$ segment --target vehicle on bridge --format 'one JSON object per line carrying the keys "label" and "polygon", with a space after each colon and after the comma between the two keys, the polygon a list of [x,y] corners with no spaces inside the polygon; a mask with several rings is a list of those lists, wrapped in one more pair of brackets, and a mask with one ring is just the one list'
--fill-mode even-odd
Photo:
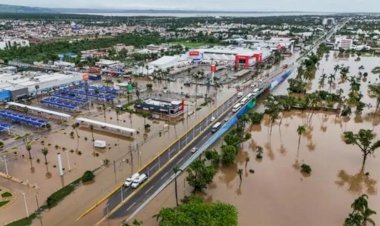
{"label": "vehicle on bridge", "polygon": [[130,185],[134,182],[133,181],[137,179],[140,175],[139,173],[136,173],[132,175],[133,176],[128,177],[124,183],[124,186],[127,187],[132,186]]}
{"label": "vehicle on bridge", "polygon": [[236,112],[242,107],[241,103],[237,103],[232,109],[232,112],[235,113]]}
{"label": "vehicle on bridge", "polygon": [[222,123],[220,122],[215,123],[212,127],[211,132],[214,133],[218,130],[219,130],[220,126],[221,128]]}
{"label": "vehicle on bridge", "polygon": [[140,174],[134,181],[133,179],[133,183],[131,185],[132,188],[136,188],[146,180],[148,179],[146,178],[148,178],[146,174],[142,173],[144,174]]}

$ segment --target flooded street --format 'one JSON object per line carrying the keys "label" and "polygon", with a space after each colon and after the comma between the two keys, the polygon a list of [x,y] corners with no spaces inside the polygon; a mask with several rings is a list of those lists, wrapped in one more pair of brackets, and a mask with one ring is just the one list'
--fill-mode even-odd
{"label": "flooded street", "polygon": [[[380,139],[380,117],[373,117],[374,107],[365,109],[361,116],[352,115],[351,118],[341,118],[334,114],[320,112],[314,114],[305,134],[300,137],[300,144],[297,130],[298,126],[307,124],[307,119],[311,113],[294,111],[283,113],[281,126],[278,119],[273,126],[271,136],[268,117],[264,119],[261,125],[249,127],[253,139],[244,143],[237,159],[237,164],[230,167],[221,167],[211,183],[202,195],[208,201],[212,202],[219,201],[232,204],[238,208],[239,225],[246,226],[257,226],[280,225],[286,226],[303,225],[317,226],[322,225],[330,226],[342,225],[345,219],[351,211],[350,204],[359,196],[364,193],[369,194],[369,207],[380,213],[380,195],[378,194],[380,174],[380,160],[377,154],[368,158],[364,171],[361,172],[362,154],[359,148],[353,145],[346,145],[342,139],[343,132],[348,131],[356,132],[360,129],[371,129],[377,134],[375,140]],[[335,64],[350,66],[349,76],[358,74],[360,65],[364,65],[363,73],[368,72],[369,76],[361,86],[361,91],[364,95],[363,101],[373,106],[376,100],[368,98],[367,93],[368,84],[378,81],[378,77],[370,72],[380,61],[377,57],[361,57],[361,62],[354,61],[355,58],[335,59],[331,54],[328,62],[323,58],[310,88],[314,90],[318,87],[318,78],[323,73],[333,73],[333,68]],[[153,226],[158,224],[152,216],[157,213],[163,207],[175,207],[175,201],[173,193],[175,185],[171,185],[161,193],[144,209],[135,218],[142,220],[144,225]],[[181,175],[178,186],[180,198],[191,193],[191,188],[183,182],[186,175]],[[311,175],[307,176],[302,174],[299,167],[302,163],[309,164],[312,170]],[[339,84],[339,75],[338,73],[334,90],[341,88],[347,93],[349,82]],[[256,160],[256,148],[258,144],[264,148],[263,160]],[[276,90],[274,94],[286,94],[287,81]],[[244,170],[241,186],[237,173],[238,168]],[[380,214],[371,217],[376,223],[380,222]],[[264,106],[260,105],[255,109],[262,111]],[[213,147],[219,149],[221,141]],[[245,168],[247,156],[250,160]],[[251,168],[255,173],[250,173]]]}

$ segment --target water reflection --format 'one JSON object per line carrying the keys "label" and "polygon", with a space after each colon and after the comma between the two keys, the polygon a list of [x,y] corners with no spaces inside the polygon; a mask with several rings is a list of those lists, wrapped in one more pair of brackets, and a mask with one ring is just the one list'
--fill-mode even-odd
{"label": "water reflection", "polygon": [[365,193],[372,195],[376,195],[377,193],[377,188],[376,186],[377,182],[375,179],[371,178],[370,177],[369,173],[365,173],[363,169],[357,173],[352,175],[348,174],[345,170],[340,170],[338,173],[338,180],[335,182],[338,186],[342,187],[346,185],[347,185],[347,190],[352,193],[356,194],[360,194]]}

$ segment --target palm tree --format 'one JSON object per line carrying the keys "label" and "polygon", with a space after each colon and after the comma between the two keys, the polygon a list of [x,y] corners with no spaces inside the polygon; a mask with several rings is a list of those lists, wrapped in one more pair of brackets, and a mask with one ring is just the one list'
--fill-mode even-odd
{"label": "palm tree", "polygon": [[302,136],[306,131],[306,130],[305,126],[301,125],[302,126],[298,126],[297,131],[299,137],[298,138],[298,147],[297,149],[299,150],[301,138],[301,134]]}
{"label": "palm tree", "polygon": [[338,64],[334,66],[334,73],[335,75],[340,68],[340,66]]}
{"label": "palm tree", "polygon": [[32,159],[31,154],[31,150],[32,148],[31,143],[27,143],[26,146],[26,150],[27,150],[29,155],[29,159]]}
{"label": "palm tree", "polygon": [[237,172],[238,175],[240,180],[239,187],[240,188],[241,187],[242,179],[243,170],[242,169],[238,169]]}
{"label": "palm tree", "polygon": [[47,157],[46,157],[48,153],[48,150],[45,146],[44,149],[43,147],[41,151],[44,156],[45,160],[45,165],[47,165],[48,164],[47,159]]}
{"label": "palm tree", "polygon": [[328,76],[329,91],[331,94],[331,91],[332,85],[335,80],[335,74],[330,74],[329,78]]}
{"label": "palm tree", "polygon": [[363,170],[368,156],[374,154],[375,150],[379,148],[380,146],[380,140],[376,140],[373,144],[372,141],[375,137],[375,133],[371,130],[360,129],[358,133],[353,133],[352,131],[344,132],[343,134],[345,143],[358,146],[362,152],[363,156],[362,166],[362,170]]}
{"label": "palm tree", "polygon": [[120,108],[116,107],[115,110],[117,122],[119,122],[119,115],[121,111],[120,112]]}
{"label": "palm tree", "polygon": [[92,125],[89,126],[89,127],[91,131],[92,139],[93,143],[95,141],[94,136],[94,132],[93,134],[94,130],[94,126]]}
{"label": "palm tree", "polygon": [[177,208],[179,206],[178,199],[178,195],[177,180],[177,173],[182,172],[182,170],[177,166],[173,168],[173,172],[175,176],[174,181],[175,179],[175,194],[176,204]]}
{"label": "palm tree", "polygon": [[324,87],[325,80],[327,77],[328,76],[324,73],[323,73],[319,81],[319,85],[320,87]]}
{"label": "palm tree", "polygon": [[380,106],[380,82],[379,84],[373,85],[369,85],[369,90],[371,94],[375,99],[376,97],[376,101],[375,114],[374,112],[375,116]]}

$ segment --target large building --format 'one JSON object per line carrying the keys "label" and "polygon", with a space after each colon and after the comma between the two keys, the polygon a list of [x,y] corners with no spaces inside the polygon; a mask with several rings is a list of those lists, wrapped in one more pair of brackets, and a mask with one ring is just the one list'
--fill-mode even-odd
{"label": "large building", "polygon": [[260,50],[254,50],[246,48],[236,47],[231,46],[229,47],[218,47],[220,46],[206,49],[196,49],[188,51],[188,57],[194,62],[199,62],[223,64],[238,65],[247,67],[252,66],[257,62],[261,62],[271,54],[271,51],[266,49]]}
{"label": "large building", "polygon": [[29,41],[24,39],[16,38],[5,38],[1,40],[0,41],[0,49],[4,49],[12,47],[24,47],[29,46]]}
{"label": "large building", "polygon": [[46,92],[54,88],[58,88],[75,83],[79,83],[82,79],[82,73],[49,73],[31,72],[26,73],[6,73],[0,74],[0,92],[3,94],[0,94],[0,101],[16,100],[24,96],[30,95],[34,95],[38,92]]}
{"label": "large building", "polygon": [[169,120],[173,119],[177,119],[183,116],[184,114],[184,101],[169,101],[150,98],[149,98],[138,102],[137,102],[134,106],[137,111],[139,111],[148,112],[152,114],[154,118],[164,119]]}
{"label": "large building", "polygon": [[336,36],[335,39],[335,49],[340,49],[349,50],[353,48],[353,39],[345,36]]}

